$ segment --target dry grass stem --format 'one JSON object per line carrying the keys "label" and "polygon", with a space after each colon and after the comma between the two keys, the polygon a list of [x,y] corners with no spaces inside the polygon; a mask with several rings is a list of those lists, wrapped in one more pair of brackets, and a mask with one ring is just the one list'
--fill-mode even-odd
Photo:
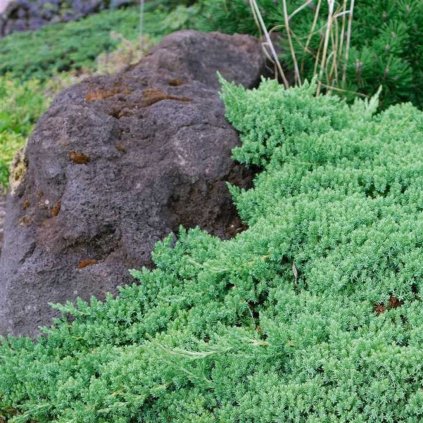
{"label": "dry grass stem", "polygon": [[298,13],[304,9],[308,6],[314,1],[312,0],[307,0],[303,5],[298,8],[290,15],[289,14],[288,20],[290,20]]}
{"label": "dry grass stem", "polygon": [[271,52],[276,67],[284,84],[285,88],[289,88],[289,84],[282,67],[272,41],[268,32],[262,16],[258,6],[256,0],[250,0],[250,6],[256,19],[259,23],[259,27],[260,27],[265,37],[268,46]]}
{"label": "dry grass stem", "polygon": [[352,24],[355,1],[356,0],[351,0],[351,4],[349,12],[348,20],[347,41],[346,46],[345,61],[343,69],[342,85],[345,87],[346,81],[346,77],[347,67],[349,59],[349,53],[351,40]]}
{"label": "dry grass stem", "polygon": [[286,32],[289,44],[291,54],[294,66],[295,83],[301,85],[301,78],[296,57],[295,50],[292,41],[290,28],[289,19],[286,0],[282,0],[283,10],[284,20],[285,22]]}
{"label": "dry grass stem", "polygon": [[[307,56],[311,57],[314,63],[312,76],[317,78],[317,94],[320,94],[322,87],[329,91],[351,92],[345,89],[347,66],[349,59],[353,15],[355,0],[341,0],[337,2],[333,0],[326,0],[327,8],[321,0],[315,3],[311,0],[307,0],[290,14],[288,12],[288,0],[281,0],[282,4],[283,24],[274,27],[268,32],[256,0],[249,0],[250,5],[256,25],[265,38],[263,48],[266,55],[274,63],[276,71],[281,77],[286,88],[290,86],[282,68],[270,36],[275,31],[285,28],[289,52],[293,65],[295,85],[300,85],[304,77],[305,67],[308,60]],[[298,37],[293,30],[292,19],[309,7],[313,9],[313,20],[309,31],[304,38]],[[319,37],[319,44],[311,42],[315,36]],[[300,64],[298,60],[298,51],[303,52]],[[327,10],[327,17],[322,16],[322,10]]]}
{"label": "dry grass stem", "polygon": [[319,78],[317,88],[317,95],[321,94],[320,93],[321,87],[321,78],[326,68],[328,50],[330,34],[332,27],[333,22],[334,4],[334,0],[327,0],[329,8],[328,17],[325,35],[324,40],[322,56],[320,67]]}
{"label": "dry grass stem", "polygon": [[[318,0],[311,28],[308,35],[304,50],[305,52],[308,51],[311,40],[315,32],[315,30],[317,23],[320,11],[321,5],[321,1],[323,0]],[[303,73],[304,69],[304,60],[301,67],[303,69],[301,70]]]}

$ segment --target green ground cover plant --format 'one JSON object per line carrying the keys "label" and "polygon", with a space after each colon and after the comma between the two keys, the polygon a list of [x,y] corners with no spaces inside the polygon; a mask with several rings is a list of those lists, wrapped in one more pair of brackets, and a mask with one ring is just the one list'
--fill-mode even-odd
{"label": "green ground cover plant", "polygon": [[423,281],[422,259],[423,249],[423,166],[423,113],[410,104],[396,105],[376,115],[377,99],[348,104],[335,96],[315,96],[316,83],[285,90],[273,81],[263,81],[259,89],[250,91],[224,82],[222,92],[229,120],[241,134],[242,145],[233,152],[238,162],[261,167],[252,189],[246,191],[231,187],[234,199],[248,230],[225,242],[196,229],[181,231],[176,242],[170,237],[157,245],[154,254],[155,269],[131,271],[140,284],[123,287],[116,298],[56,306],[63,314],[40,340],[3,338],[0,348],[0,414],[14,422],[230,422],[417,422],[423,420],[423,351],[421,294]]}
{"label": "green ground cover plant", "polygon": [[[94,70],[96,65],[96,59],[101,53],[110,52],[116,49],[121,42],[118,38],[109,36],[111,32],[118,33],[125,39],[134,40],[139,37],[140,25],[140,17],[139,8],[132,7],[127,9],[107,11],[88,17],[80,21],[49,25],[35,32],[15,33],[0,40],[0,74],[12,73],[14,78],[21,80],[39,79],[42,83],[61,72],[81,72]],[[144,18],[144,32],[157,39],[171,31],[166,29],[162,22],[166,16],[166,9],[162,6],[160,1],[147,2]]]}
{"label": "green ground cover plant", "polygon": [[[423,42],[423,2],[411,0],[356,1],[348,0],[335,1],[331,0],[302,0],[273,2],[273,0],[201,0],[203,20],[201,28],[209,30],[218,30],[230,33],[243,32],[258,34],[260,31],[251,11],[251,3],[257,3],[268,30],[273,28],[282,35],[281,48],[281,60],[292,74],[297,64],[301,80],[317,75],[326,89],[335,88],[335,92],[345,96],[351,101],[357,96],[372,96],[382,84],[381,107],[385,108],[398,102],[411,101],[419,108],[423,108]],[[288,24],[285,18],[282,6],[283,2],[287,4]],[[323,56],[325,36],[328,35],[327,54]],[[348,35],[348,23],[351,9],[351,31]],[[330,5],[333,5],[333,11],[329,13]],[[329,19],[331,27],[327,34]]]}
{"label": "green ground cover plant", "polygon": [[38,118],[45,109],[47,102],[39,83],[35,81],[20,83],[11,79],[8,76],[0,77],[0,191],[8,186],[9,173],[9,169],[17,150],[22,148],[31,131],[34,124]]}

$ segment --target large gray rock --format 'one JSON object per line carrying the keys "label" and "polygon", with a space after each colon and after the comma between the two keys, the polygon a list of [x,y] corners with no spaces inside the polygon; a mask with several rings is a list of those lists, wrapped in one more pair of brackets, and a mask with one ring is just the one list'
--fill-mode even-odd
{"label": "large gray rock", "polygon": [[193,31],[183,31],[169,36],[137,65],[113,77],[92,78],[63,92],[39,122],[22,159],[15,164],[17,179],[8,198],[4,245],[0,261],[0,333],[36,335],[38,326],[48,324],[54,314],[47,303],[63,302],[80,297],[87,299],[92,295],[102,298],[107,291],[115,292],[118,285],[133,282],[127,269],[151,264],[150,252],[155,243],[169,233],[176,232],[181,224],[187,227],[199,226],[220,237],[230,237],[240,230],[240,223],[226,186],[226,180],[247,187],[252,173],[231,161],[231,151],[238,143],[238,136],[224,118],[224,108],[218,96],[217,70],[226,78],[253,87],[265,68],[259,43],[249,36],[229,36],[216,33],[204,34]]}

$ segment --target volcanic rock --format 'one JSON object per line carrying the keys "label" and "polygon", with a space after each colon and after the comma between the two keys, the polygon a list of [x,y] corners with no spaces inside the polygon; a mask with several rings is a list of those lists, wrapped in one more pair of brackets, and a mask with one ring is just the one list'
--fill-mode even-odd
{"label": "volcanic rock", "polygon": [[102,299],[107,291],[115,293],[118,285],[134,283],[127,269],[151,265],[151,251],[156,242],[172,232],[177,233],[179,226],[191,227],[198,226],[219,237],[228,238],[242,229],[226,185],[227,180],[245,188],[251,183],[252,172],[231,161],[231,150],[240,143],[237,134],[224,117],[224,107],[218,96],[217,70],[226,78],[249,87],[255,86],[264,70],[264,62],[258,41],[250,36],[182,31],[168,37],[138,64],[117,75],[91,78],[62,92],[38,123],[24,154],[14,165],[19,171],[8,196],[3,248],[0,260],[0,334],[37,335],[39,325],[48,325],[55,314],[47,303],[60,303],[80,297],[88,300],[92,295]]}

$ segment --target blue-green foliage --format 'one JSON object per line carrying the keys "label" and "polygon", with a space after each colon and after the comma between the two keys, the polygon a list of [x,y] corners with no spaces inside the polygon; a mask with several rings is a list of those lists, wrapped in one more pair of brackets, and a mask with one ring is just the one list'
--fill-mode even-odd
{"label": "blue-green foliage", "polygon": [[262,166],[253,190],[232,189],[237,206],[249,229],[228,241],[221,241],[199,230],[182,231],[175,246],[169,238],[158,244],[154,252],[155,270],[132,271],[142,284],[124,287],[117,298],[58,307],[64,315],[37,343],[26,339],[4,339],[0,351],[0,409],[15,422],[199,422],[203,423],[274,422],[417,422],[423,420],[423,343],[421,293],[423,286],[423,163],[423,113],[408,104],[396,106],[374,117],[377,101],[357,102],[351,107],[335,97],[315,97],[313,84],[285,91],[276,82],[264,81],[259,89],[250,91],[225,83],[222,92],[228,118],[241,133],[243,144],[234,154],[243,163]]}

